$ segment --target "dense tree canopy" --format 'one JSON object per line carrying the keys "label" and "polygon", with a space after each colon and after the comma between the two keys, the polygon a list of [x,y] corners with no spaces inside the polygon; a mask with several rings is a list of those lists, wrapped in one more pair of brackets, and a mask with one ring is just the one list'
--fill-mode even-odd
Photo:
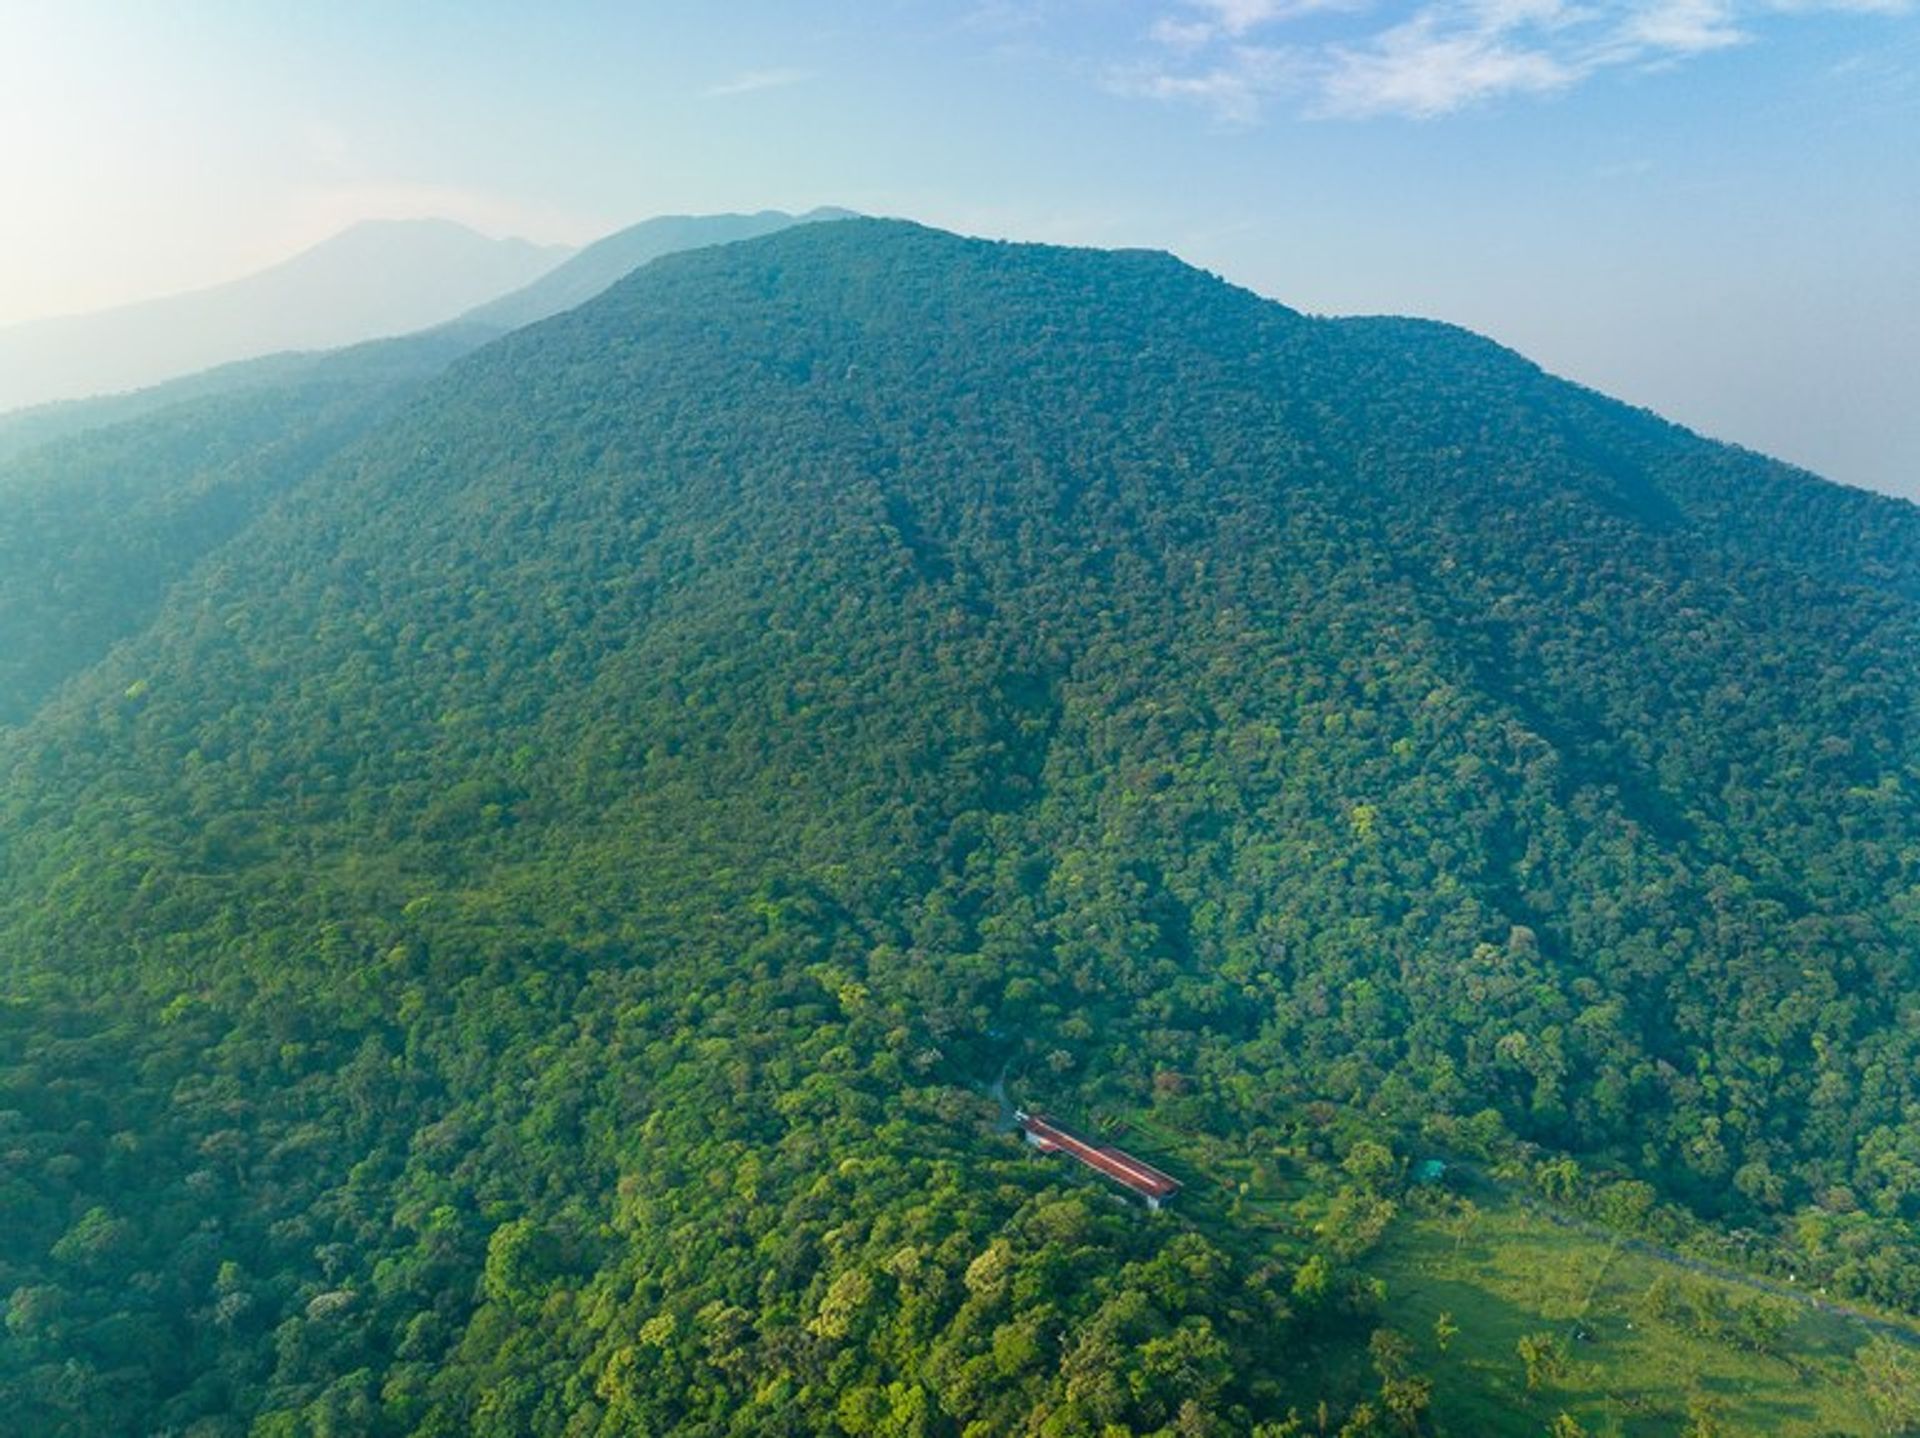
{"label": "dense tree canopy", "polygon": [[[1349,1266],[1396,1181],[1395,1125],[1487,1151],[1521,1140],[1561,1153],[1631,1223],[1661,1200],[1769,1235],[1827,1283],[1920,1308],[1920,980],[1918,514],[1722,448],[1552,379],[1490,343],[1431,324],[1314,321],[1154,255],[1019,248],[857,220],[657,261],[594,302],[474,353],[289,484],[255,486],[251,465],[329,422],[230,409],[234,455],[165,469],[160,559],[55,699],[26,691],[0,744],[0,1136],[1,1398],[45,1432],[934,1434],[1246,1431],[1327,1397],[1326,1345],[1366,1344],[1365,1295]],[[1009,1063],[1023,1096],[1083,1115],[1155,1110],[1249,1146],[1351,1114],[1380,1132],[1339,1138],[1345,1222],[1265,1265],[1170,1214],[1150,1221],[996,1134],[988,1083]],[[130,543],[52,446],[28,454],[47,544]],[[0,636],[43,634],[58,618],[0,581]],[[1383,1407],[1418,1425],[1421,1384],[1376,1351]],[[84,440],[140,447],[169,466],[165,425]]]}

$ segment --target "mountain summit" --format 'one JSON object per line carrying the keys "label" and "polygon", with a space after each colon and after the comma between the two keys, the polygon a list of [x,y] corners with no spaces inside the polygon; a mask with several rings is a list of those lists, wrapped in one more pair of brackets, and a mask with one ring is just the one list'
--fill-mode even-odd
{"label": "mountain summit", "polygon": [[[0,958],[8,972],[9,1314],[3,1397],[37,1431],[896,1433],[1245,1432],[1313,1409],[1426,1402],[1382,1344],[1368,1254],[1399,1212],[1406,1156],[1437,1151],[1520,1174],[1556,1155],[1555,1184],[1635,1221],[1740,1232],[1824,1285],[1920,1309],[1910,1115],[1920,1100],[1913,854],[1920,850],[1920,513],[1703,441],[1444,325],[1312,319],[1157,254],[1012,246],[857,218],[657,259],[588,302],[468,354],[174,582],[150,621],[0,739]],[[1151,1221],[995,1129],[1008,1098],[1105,1135],[1183,1187]],[[1503,1386],[1517,1434],[1554,1416]]]}
{"label": "mountain summit", "polygon": [[467,322],[507,329],[521,327],[582,304],[645,264],[672,252],[760,237],[795,225],[851,218],[851,211],[821,207],[796,216],[779,210],[753,213],[654,217],[597,240],[525,287],[480,306],[463,317]]}

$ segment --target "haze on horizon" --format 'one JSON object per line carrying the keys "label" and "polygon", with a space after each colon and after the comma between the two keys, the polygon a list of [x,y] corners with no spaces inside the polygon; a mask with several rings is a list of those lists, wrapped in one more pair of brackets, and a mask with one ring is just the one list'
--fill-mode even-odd
{"label": "haze on horizon", "polygon": [[1920,28],[1910,0],[1460,0],[1372,5],[1271,0],[898,0],[883,7],[589,3],[388,8],[357,2],[305,14],[206,0],[156,10],[103,0],[26,0],[0,11],[0,326],[203,287],[263,268],[364,218],[447,217],[494,235],[578,245],[653,214],[835,205],[1011,238],[1164,248],[1283,302],[1318,313],[1412,313],[1467,325],[1574,379],[1844,482],[1920,498]]}

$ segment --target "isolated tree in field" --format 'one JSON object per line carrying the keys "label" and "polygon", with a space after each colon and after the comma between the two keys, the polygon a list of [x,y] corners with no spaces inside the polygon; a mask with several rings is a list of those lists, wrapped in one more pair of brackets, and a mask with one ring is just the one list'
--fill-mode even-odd
{"label": "isolated tree in field", "polygon": [[1381,1380],[1389,1382],[1405,1375],[1413,1350],[1412,1342],[1398,1330],[1384,1327],[1374,1330],[1369,1341],[1369,1349],[1375,1370]]}
{"label": "isolated tree in field", "polygon": [[1525,1367],[1526,1381],[1529,1390],[1536,1390],[1559,1375],[1564,1365],[1564,1353],[1557,1337],[1549,1333],[1536,1333],[1523,1336],[1517,1343],[1516,1350]]}
{"label": "isolated tree in field", "polygon": [[1383,1380],[1380,1397],[1382,1405],[1404,1432],[1411,1435],[1419,1432],[1422,1419],[1431,1406],[1432,1382],[1425,1377],[1400,1377]]}

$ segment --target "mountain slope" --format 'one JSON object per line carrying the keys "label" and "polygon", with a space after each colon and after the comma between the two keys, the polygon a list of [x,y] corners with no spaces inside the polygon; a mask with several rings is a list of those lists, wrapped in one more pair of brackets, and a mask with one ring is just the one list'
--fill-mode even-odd
{"label": "mountain slope", "polygon": [[[586,305],[474,353],[171,591],[156,620],[0,745],[0,952],[14,993],[5,1097],[21,1155],[4,1258],[17,1301],[5,1396],[46,1431],[132,1431],[228,1420],[364,1432],[1174,1432],[1415,1399],[1392,1363],[1366,1377],[1365,1245],[1391,1215],[1394,1136],[1513,1162],[1529,1142],[1576,1155],[1597,1190],[1761,1230],[1807,1274],[1893,1304],[1920,1304],[1913,1141],[1919,621],[1897,542],[1873,583],[1851,583],[1831,557],[1911,528],[1911,508],[1874,500],[1859,531],[1796,545],[1793,514],[1711,523],[1744,482],[1801,495],[1792,476],[1610,405],[1454,331],[1310,320],[1157,256],[983,244],[899,224],[847,220],[657,261]],[[1324,1204],[1274,1233],[1229,1216],[1138,1223],[998,1137],[981,1088],[1003,1071],[1022,1102],[1212,1136],[1259,1166],[1311,1174]]]}
{"label": "mountain slope", "polygon": [[473,327],[446,328],[317,355],[284,355],[248,362],[124,397],[23,413],[14,429],[0,424],[0,727],[23,722],[66,680],[83,672],[115,642],[136,634],[151,620],[169,589],[211,552],[240,537],[256,517],[404,403],[420,385],[493,334]]}
{"label": "mountain slope", "polygon": [[1886,589],[1908,599],[1920,598],[1920,505],[1825,481],[1789,465],[1689,434],[1658,417],[1556,379],[1510,351],[1453,326],[1398,318],[1337,321],[1356,345],[1405,365],[1474,377],[1483,403],[1499,406],[1520,395],[1554,411],[1560,445],[1574,447],[1596,478],[1610,478],[1643,519],[1687,526],[1695,540],[1724,547],[1730,554],[1804,568],[1831,582]]}
{"label": "mountain slope", "polygon": [[588,301],[636,269],[667,253],[759,237],[794,225],[850,218],[850,212],[823,207],[797,216],[778,211],[738,214],[654,217],[596,241],[523,288],[478,307],[463,317],[471,322],[510,330],[545,319]]}
{"label": "mountain slope", "polygon": [[[406,400],[417,386],[504,330],[464,318],[413,334],[326,351],[280,353],[234,363],[132,393],[44,406],[0,416],[0,726],[22,722],[63,682],[99,659],[109,645],[143,628],[167,590],[213,550],[241,535],[255,516]],[[502,301],[526,315],[543,314],[558,299],[593,282],[610,260],[642,262],[680,247],[724,242],[726,235],[793,222],[771,215],[646,222],[586,251],[586,273],[562,265],[558,290],[541,282]]]}
{"label": "mountain slope", "polygon": [[234,362],[130,392],[34,406],[0,415],[0,465],[39,447],[91,431],[132,422],[193,402],[273,389],[382,380],[400,383],[431,376],[460,356],[499,336],[500,330],[456,321],[416,334],[367,341],[335,350],[281,352]]}
{"label": "mountain slope", "polygon": [[55,439],[142,417],[189,400],[333,377],[347,370],[361,377],[383,367],[410,375],[424,372],[511,329],[549,317],[592,298],[635,269],[667,253],[771,233],[790,225],[848,217],[848,212],[822,208],[797,217],[771,211],[750,215],[659,217],[639,223],[583,248],[525,285],[418,334],[369,341],[340,350],[278,352],[223,364],[128,393],[45,403],[0,414],[0,461]]}
{"label": "mountain slope", "polygon": [[447,221],[378,221],[362,223],[276,266],[228,284],[97,313],[29,322],[0,329],[0,411],[146,386],[229,362],[283,350],[326,348],[426,328],[527,283],[565,258],[566,251],[515,240],[492,240]]}

